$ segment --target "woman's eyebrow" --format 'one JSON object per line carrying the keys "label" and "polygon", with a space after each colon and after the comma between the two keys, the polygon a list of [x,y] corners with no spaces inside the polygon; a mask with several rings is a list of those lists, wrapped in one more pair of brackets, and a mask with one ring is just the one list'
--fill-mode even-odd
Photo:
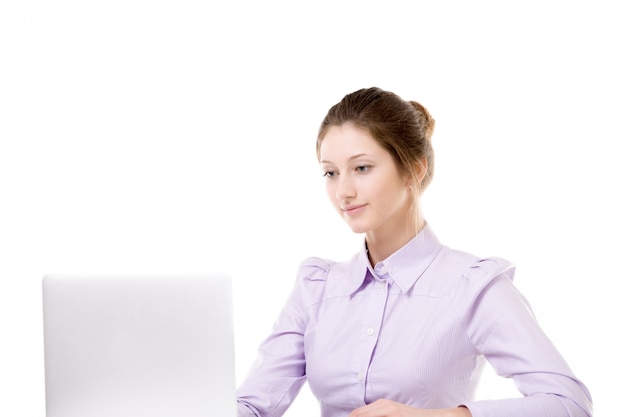
{"label": "woman's eyebrow", "polygon": [[[356,154],[348,158],[349,161],[360,158],[361,157],[372,157],[375,155],[363,153],[358,153],[360,154]],[[327,163],[332,164],[332,162],[325,160],[321,160],[320,163]]]}

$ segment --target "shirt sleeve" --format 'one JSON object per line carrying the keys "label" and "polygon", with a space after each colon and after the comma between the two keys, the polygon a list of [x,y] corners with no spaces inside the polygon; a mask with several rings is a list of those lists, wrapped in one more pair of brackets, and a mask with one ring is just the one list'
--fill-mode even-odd
{"label": "shirt sleeve", "polygon": [[263,417],[281,417],[294,400],[306,380],[304,349],[303,340],[308,321],[308,308],[320,301],[323,294],[327,274],[330,268],[330,262],[317,258],[308,258],[300,266],[296,282],[269,335],[259,347],[257,359],[243,382],[237,389],[237,399],[238,417],[250,416]]}
{"label": "shirt sleeve", "polygon": [[526,299],[513,284],[514,267],[504,259],[480,259],[473,264],[464,278],[457,305],[466,322],[467,333],[478,353],[484,355],[497,374],[506,378],[512,378],[522,397],[506,399],[477,401],[464,404],[470,411],[473,417],[592,417],[592,402],[589,391],[581,381],[577,379],[564,359],[540,327]]}

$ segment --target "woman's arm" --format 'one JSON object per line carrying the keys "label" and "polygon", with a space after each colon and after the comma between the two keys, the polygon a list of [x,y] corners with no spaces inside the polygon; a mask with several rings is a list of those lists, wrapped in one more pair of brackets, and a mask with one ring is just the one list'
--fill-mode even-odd
{"label": "woman's arm", "polygon": [[592,417],[592,402],[588,389],[574,374],[562,356],[539,325],[526,299],[513,284],[511,270],[498,273],[498,260],[484,260],[476,263],[465,279],[465,296],[459,298],[467,303],[459,308],[459,314],[463,314],[468,335],[478,352],[484,355],[498,375],[512,379],[523,397],[469,402],[464,404],[475,417],[500,415],[510,417],[542,416],[559,417]]}

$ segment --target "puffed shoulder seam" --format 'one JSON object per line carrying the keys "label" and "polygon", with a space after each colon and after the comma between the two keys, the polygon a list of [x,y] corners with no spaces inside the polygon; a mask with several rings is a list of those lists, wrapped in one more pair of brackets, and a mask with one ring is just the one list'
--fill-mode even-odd
{"label": "puffed shoulder seam", "polygon": [[335,262],[330,260],[325,259],[316,257],[310,257],[302,261],[299,268],[299,275],[300,279],[312,281],[326,281],[330,270],[332,266]]}
{"label": "puffed shoulder seam", "polygon": [[485,280],[489,281],[497,276],[504,275],[513,282],[515,271],[515,265],[511,262],[503,258],[495,257],[489,257],[487,258],[478,258],[473,262],[463,276],[464,278],[469,280],[470,282],[478,280]]}

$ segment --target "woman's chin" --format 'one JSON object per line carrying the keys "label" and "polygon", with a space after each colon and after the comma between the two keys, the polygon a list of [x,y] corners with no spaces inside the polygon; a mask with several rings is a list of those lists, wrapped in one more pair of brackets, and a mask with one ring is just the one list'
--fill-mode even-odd
{"label": "woman's chin", "polygon": [[358,234],[363,234],[367,232],[368,230],[367,228],[362,225],[353,223],[347,222],[348,227],[352,230],[353,233]]}

